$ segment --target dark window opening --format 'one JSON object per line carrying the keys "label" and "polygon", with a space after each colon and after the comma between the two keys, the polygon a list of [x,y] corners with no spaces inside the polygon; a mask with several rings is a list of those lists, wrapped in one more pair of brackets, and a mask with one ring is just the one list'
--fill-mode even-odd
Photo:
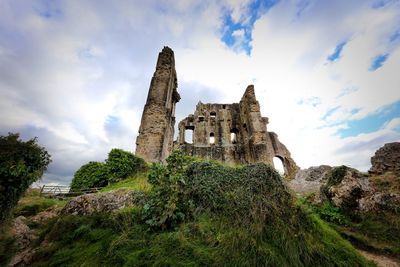
{"label": "dark window opening", "polygon": [[222,108],[225,109],[226,107],[226,105],[223,105]]}
{"label": "dark window opening", "polygon": [[216,116],[216,112],[211,112],[210,114],[210,118],[215,118]]}
{"label": "dark window opening", "polygon": [[198,119],[199,122],[203,122],[205,118],[203,117],[205,116],[199,116]]}

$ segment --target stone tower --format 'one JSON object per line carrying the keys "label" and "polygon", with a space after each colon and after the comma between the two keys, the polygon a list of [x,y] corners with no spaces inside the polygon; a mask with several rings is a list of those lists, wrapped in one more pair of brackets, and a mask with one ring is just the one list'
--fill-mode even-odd
{"label": "stone tower", "polygon": [[159,54],[155,71],[151,81],[147,99],[143,112],[138,136],[136,142],[136,155],[148,162],[161,162],[171,153],[173,146],[173,142],[175,119],[175,105],[180,100],[180,96],[177,90],[177,77],[175,67],[174,51],[168,47],[164,47]]}

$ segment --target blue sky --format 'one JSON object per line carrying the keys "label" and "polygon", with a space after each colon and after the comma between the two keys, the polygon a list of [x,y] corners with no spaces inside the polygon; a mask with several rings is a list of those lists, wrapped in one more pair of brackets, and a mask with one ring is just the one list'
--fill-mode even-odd
{"label": "blue sky", "polygon": [[147,1],[43,0],[6,0],[0,2],[0,134],[19,131],[24,139],[37,136],[53,157],[53,161],[42,182],[68,184],[76,170],[84,163],[104,159],[111,148],[117,147],[133,151],[142,112],[158,53],[166,44],[175,51],[179,93],[183,96],[176,109],[177,122],[193,112],[197,101],[230,103],[239,101],[248,84],[254,84],[263,116],[269,117],[268,130],[276,132],[292,153],[293,158],[303,168],[322,164],[339,165],[344,164],[367,171],[374,151],[385,143],[400,140],[400,26],[400,0],[351,0],[325,1],[311,0],[263,1],[259,0]]}

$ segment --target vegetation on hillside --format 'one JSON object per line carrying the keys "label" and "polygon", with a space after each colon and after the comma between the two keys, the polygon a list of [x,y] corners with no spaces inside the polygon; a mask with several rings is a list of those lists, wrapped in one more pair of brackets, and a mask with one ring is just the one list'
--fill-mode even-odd
{"label": "vegetation on hillside", "polygon": [[36,245],[38,249],[34,257],[35,266],[201,266],[369,266],[370,264],[354,250],[352,246],[309,210],[297,205],[279,175],[272,167],[262,164],[233,168],[206,161],[195,161],[175,152],[168,160],[168,165],[154,164],[149,171],[148,180],[152,187],[146,192],[144,204],[109,214],[98,214],[90,216],[74,216],[70,215],[51,220],[42,233]]}
{"label": "vegetation on hillside", "polygon": [[[347,204],[342,207],[338,207],[329,199],[328,190],[329,185],[335,185],[339,183],[345,174],[346,167],[342,166],[333,169],[329,175],[327,185],[321,187],[321,192],[326,196],[320,204],[313,201],[316,195],[312,194],[300,199],[300,203],[313,212],[317,214],[339,233],[345,238],[352,242],[356,246],[362,249],[377,253],[391,255],[400,259],[400,207],[395,205],[384,205],[391,200],[383,200],[378,209],[374,209],[366,212],[360,212],[354,209],[354,205]],[[383,192],[387,194],[400,194],[400,177],[394,173],[388,172],[387,173],[370,177],[370,187],[378,192]]]}

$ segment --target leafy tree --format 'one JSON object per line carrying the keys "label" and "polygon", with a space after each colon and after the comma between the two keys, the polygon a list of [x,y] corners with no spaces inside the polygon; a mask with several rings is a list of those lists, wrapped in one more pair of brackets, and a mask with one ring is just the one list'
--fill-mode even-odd
{"label": "leafy tree", "polygon": [[108,166],[104,163],[98,162],[90,162],[80,167],[75,173],[71,185],[71,191],[77,191],[95,187],[100,187],[104,186],[108,184],[109,176],[109,170]]}
{"label": "leafy tree", "polygon": [[9,133],[8,136],[0,136],[0,222],[5,220],[8,217],[22,195],[32,183],[40,179],[47,167],[51,161],[50,155],[44,148],[39,146],[36,137],[25,142],[19,139],[19,133]]}
{"label": "leafy tree", "polygon": [[110,175],[110,180],[113,182],[124,179],[140,171],[142,171],[146,168],[146,164],[144,160],[136,156],[129,152],[119,149],[113,148],[109,153],[107,158],[106,163],[109,169]]}

